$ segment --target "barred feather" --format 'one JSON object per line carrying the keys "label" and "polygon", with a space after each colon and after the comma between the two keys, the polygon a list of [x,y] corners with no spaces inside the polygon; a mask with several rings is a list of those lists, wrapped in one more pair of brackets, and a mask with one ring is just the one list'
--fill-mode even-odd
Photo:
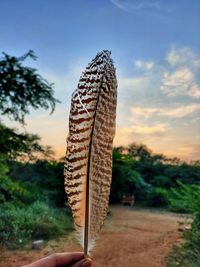
{"label": "barred feather", "polygon": [[108,202],[110,190],[112,171],[112,145],[115,132],[116,109],[117,95],[117,84],[114,65],[110,57],[110,52],[105,50],[99,53],[86,68],[81,77],[79,82],[78,87],[72,95],[71,108],[69,120],[69,134],[67,140],[67,151],[64,169],[65,179],[65,189],[68,196],[68,202],[71,208],[75,224],[77,229],[80,234],[81,243],[84,249],[85,256],[87,255],[99,232],[107,214]]}

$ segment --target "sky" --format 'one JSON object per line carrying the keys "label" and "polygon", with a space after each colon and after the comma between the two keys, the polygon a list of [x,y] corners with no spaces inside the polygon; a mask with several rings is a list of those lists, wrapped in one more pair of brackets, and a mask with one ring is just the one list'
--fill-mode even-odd
{"label": "sky", "polygon": [[133,142],[144,143],[155,153],[162,153],[170,157],[177,157],[187,161],[200,159],[200,33],[199,29],[200,21],[200,0],[192,0],[99,0],[0,0],[0,7],[1,12],[0,21],[0,52],[5,52],[11,55],[20,56],[32,49],[38,57],[37,61],[29,60],[24,64],[37,68],[39,73],[50,82],[54,83],[55,97],[61,101],[52,115],[42,109],[36,111],[32,110],[26,118],[26,126],[22,127],[17,123],[10,121],[5,117],[0,117],[3,122],[22,131],[39,134],[43,144],[52,146],[56,153],[56,157],[64,156],[66,148],[66,138],[68,131],[68,119],[72,92],[76,89],[81,73],[87,65],[95,56],[97,52],[106,49],[111,50],[116,69],[118,85],[117,125],[114,146],[127,145]]}

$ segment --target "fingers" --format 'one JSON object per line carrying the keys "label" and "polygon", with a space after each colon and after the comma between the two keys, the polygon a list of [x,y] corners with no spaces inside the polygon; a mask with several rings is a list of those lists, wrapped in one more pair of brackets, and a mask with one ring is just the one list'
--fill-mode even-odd
{"label": "fingers", "polygon": [[71,264],[71,263],[79,261],[83,259],[84,259],[84,254],[81,252],[75,252],[71,253],[57,253],[50,257],[53,257],[53,260],[55,264],[55,266]]}
{"label": "fingers", "polygon": [[92,260],[88,258],[86,260],[82,265],[82,267],[91,267],[92,265]]}
{"label": "fingers", "polygon": [[61,266],[80,267],[90,267],[92,266],[92,262],[91,259],[87,258],[85,258],[83,253],[81,252],[73,252],[71,253],[56,253],[52,255],[45,258],[39,260],[29,265],[23,266],[26,267],[56,267]]}
{"label": "fingers", "polygon": [[71,265],[69,266],[71,267],[91,267],[92,265],[92,260],[87,258],[88,259],[82,259],[82,260],[75,263]]}

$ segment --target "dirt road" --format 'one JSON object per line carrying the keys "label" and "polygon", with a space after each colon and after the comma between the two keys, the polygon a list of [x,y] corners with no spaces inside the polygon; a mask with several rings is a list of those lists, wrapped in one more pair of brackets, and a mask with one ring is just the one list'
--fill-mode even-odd
{"label": "dirt road", "polygon": [[[185,221],[185,218],[174,214],[147,210],[139,210],[134,208],[112,207],[111,210],[111,216],[109,216],[101,233],[100,239],[98,241],[92,257],[94,261],[94,267],[165,267],[165,257],[169,252],[173,244],[177,243],[180,239],[180,233],[178,232],[179,222]],[[48,242],[42,250],[38,251],[33,250],[19,251],[0,251],[0,267],[18,267],[55,252],[77,251],[82,249],[76,243],[73,234],[71,234],[65,238],[55,241]]]}

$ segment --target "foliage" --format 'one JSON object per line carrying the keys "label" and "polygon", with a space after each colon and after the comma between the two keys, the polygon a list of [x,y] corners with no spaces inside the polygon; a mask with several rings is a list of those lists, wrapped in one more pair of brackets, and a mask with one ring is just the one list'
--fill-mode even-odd
{"label": "foliage", "polygon": [[198,185],[192,185],[184,184],[180,181],[177,181],[177,182],[179,186],[178,188],[172,188],[170,193],[169,202],[169,207],[170,207],[172,211],[179,212],[183,212],[195,214],[197,212],[199,212],[200,214],[200,186]]}
{"label": "foliage", "polygon": [[9,168],[7,164],[6,159],[4,154],[0,154],[0,203],[4,203],[6,201],[11,200],[15,200],[20,202],[20,200],[25,198],[28,197],[29,193],[19,182],[15,182],[8,176]]}
{"label": "foliage", "polygon": [[53,84],[49,84],[40,74],[38,74],[36,69],[29,67],[21,65],[28,57],[32,59],[36,59],[34,52],[30,50],[29,52],[22,56],[17,58],[18,57],[11,56],[3,52],[3,56],[0,60],[0,109],[1,115],[6,115],[23,124],[24,122],[24,116],[29,113],[30,106],[34,109],[43,108],[47,109],[50,108],[52,113],[54,111],[56,102],[59,102],[54,97]]}
{"label": "foliage", "polygon": [[[52,206],[64,206],[63,187],[63,178],[62,169],[63,163],[54,163],[51,158],[52,154],[50,147],[45,147],[40,144],[40,139],[38,135],[26,133],[20,133],[15,129],[9,128],[0,121],[0,222],[0,245],[14,247],[20,244],[23,244],[34,238],[42,238],[46,239],[63,234],[67,229],[71,227],[70,216],[63,213],[61,209],[56,209]],[[0,114],[5,115],[21,124],[25,124],[25,115],[29,113],[30,108],[35,109],[41,108],[55,110],[55,105],[58,100],[54,98],[53,84],[49,84],[42,76],[38,74],[37,70],[23,65],[24,62],[27,58],[36,59],[33,51],[29,51],[28,53],[19,58],[3,53],[3,58],[0,59]]]}
{"label": "foliage", "polygon": [[40,154],[45,157],[49,157],[53,155],[53,153],[49,146],[46,147],[41,145],[40,142],[40,138],[38,135],[26,133],[18,133],[17,130],[8,127],[1,123],[0,124],[0,148],[1,154],[5,154],[7,158],[12,159],[20,158],[21,159],[27,159],[31,160],[35,158],[34,155],[37,153],[38,156]]}
{"label": "foliage", "polygon": [[[10,56],[4,53],[2,58],[0,60],[0,115],[6,115],[24,125],[24,116],[29,113],[29,108],[37,109],[41,107],[46,109],[51,108],[51,113],[55,109],[55,105],[57,101],[54,97],[53,85],[48,83],[42,76],[37,73],[37,70],[29,67],[23,66],[24,61],[28,58],[37,59],[32,51],[30,51],[23,56],[18,58],[13,56]],[[50,147],[45,147],[40,144],[40,139],[38,135],[23,133],[18,133],[16,129],[9,128],[0,122],[0,183],[0,202],[15,200],[21,205],[24,201],[29,202],[34,199],[33,195],[26,188],[26,186],[22,186],[19,180],[10,178],[10,167],[9,165],[11,160],[32,160],[40,156],[48,158],[53,155]]]}
{"label": "foliage", "polygon": [[149,193],[147,194],[146,199],[146,205],[156,207],[166,207],[168,204],[168,192],[167,190],[160,187],[151,187],[151,189]]}
{"label": "foliage", "polygon": [[110,200],[111,203],[119,203],[124,195],[133,195],[138,199],[142,199],[142,192],[144,193],[149,190],[149,185],[147,184],[139,173],[133,169],[135,162],[130,155],[122,154],[120,150],[120,148],[117,148],[113,150],[113,172]]}
{"label": "foliage", "polygon": [[[121,146],[114,149],[113,154],[113,178],[111,192],[111,198],[110,196],[111,203],[119,203],[123,195],[132,194],[136,197],[136,203],[142,203],[148,206],[161,206],[166,207],[173,192],[173,188],[175,189],[179,187],[179,182],[190,184],[200,184],[200,165],[198,161],[194,162],[190,164],[182,162],[176,158],[171,159],[161,154],[155,154],[143,144],[133,143],[126,147]],[[183,209],[182,204],[181,207]]]}
{"label": "foliage", "polygon": [[[50,148],[42,146],[39,142],[40,138],[36,135],[28,134],[29,133],[21,134],[17,133],[15,130],[7,127],[0,122],[0,152],[1,150],[0,157],[0,203],[5,201],[14,200],[19,202],[20,204],[25,201],[28,203],[34,199],[34,194],[28,190],[29,183],[24,183],[22,186],[22,180],[20,180],[21,173],[18,173],[18,177],[13,177],[11,174],[11,166],[14,159],[23,160],[23,161],[32,160],[39,156],[40,153],[44,157],[50,158],[52,152]],[[24,167],[27,165],[23,163]]]}
{"label": "foliage", "polygon": [[42,160],[38,160],[35,162],[31,162],[25,164],[21,162],[14,161],[10,163],[10,176],[13,180],[18,181],[26,185],[26,188],[29,188],[33,195],[33,189],[34,191],[34,195],[37,195],[38,198],[42,200],[52,204],[52,206],[63,207],[66,202],[66,195],[64,191],[64,186],[63,165],[63,161],[58,162],[52,161]]}
{"label": "foliage", "polygon": [[199,206],[200,200],[200,185],[189,185],[183,184],[179,182],[179,189],[173,189],[173,193],[172,197],[170,201],[171,207],[176,210],[178,209],[182,209],[186,212],[190,212],[194,216],[194,220],[192,224],[192,229],[188,233],[184,235],[186,242],[182,245],[174,248],[169,257],[167,261],[168,263],[168,267],[173,267],[177,266],[184,267],[200,267],[200,255],[199,251],[200,243],[200,204]]}
{"label": "foliage", "polygon": [[53,208],[42,202],[36,201],[31,205],[27,207],[21,208],[17,207],[11,203],[6,205],[0,206],[1,210],[0,217],[0,244],[8,247],[15,248],[16,246],[24,244],[32,239],[47,239],[60,236],[65,233],[72,228],[72,224],[70,218],[66,216],[66,212],[59,211]]}

